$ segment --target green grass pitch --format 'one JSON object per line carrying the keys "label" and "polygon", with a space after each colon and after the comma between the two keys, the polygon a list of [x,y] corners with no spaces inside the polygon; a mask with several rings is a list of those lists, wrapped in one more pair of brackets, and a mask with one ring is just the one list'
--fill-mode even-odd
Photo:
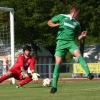
{"label": "green grass pitch", "polygon": [[98,80],[91,80],[93,81],[85,80],[73,80],[67,81],[68,80],[61,82],[60,81],[58,85],[58,89],[57,93],[53,94],[51,94],[49,93],[50,89],[50,87],[43,87],[42,84],[35,84],[31,83],[27,85],[26,84],[23,88],[19,88],[17,89],[14,85],[6,84],[0,84],[0,100],[100,100],[100,81]]}

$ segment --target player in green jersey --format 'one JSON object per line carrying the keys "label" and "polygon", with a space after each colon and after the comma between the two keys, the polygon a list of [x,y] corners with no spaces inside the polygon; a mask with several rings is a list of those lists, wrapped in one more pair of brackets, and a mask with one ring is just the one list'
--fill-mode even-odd
{"label": "player in green jersey", "polygon": [[57,39],[55,55],[55,66],[53,74],[52,87],[50,92],[53,93],[57,92],[57,84],[59,76],[59,68],[62,61],[62,59],[66,54],[68,50],[73,56],[74,54],[75,58],[76,56],[78,60],[85,72],[86,72],[87,76],[90,80],[94,78],[95,77],[91,74],[88,66],[81,54],[79,48],[75,42],[75,35],[80,33],[80,36],[79,34],[78,39],[81,40],[81,39],[86,37],[87,33],[88,32],[83,31],[85,32],[81,32],[81,28],[79,23],[76,19],[79,13],[79,8],[77,6],[73,5],[70,10],[70,13],[66,15],[67,14],[60,14],[56,16],[55,16],[51,19],[48,21],[48,25],[51,27],[59,27],[59,30],[57,35]]}

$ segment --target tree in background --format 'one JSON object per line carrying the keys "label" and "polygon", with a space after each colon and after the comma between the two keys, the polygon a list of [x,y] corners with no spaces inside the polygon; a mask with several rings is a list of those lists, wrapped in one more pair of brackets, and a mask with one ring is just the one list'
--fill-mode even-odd
{"label": "tree in background", "polygon": [[99,35],[100,37],[100,26],[99,24],[100,20],[99,15],[100,17],[100,1],[98,0],[23,0],[25,1],[21,0],[0,0],[0,6],[11,7],[13,7],[15,10],[15,40],[16,44],[30,42],[36,42],[41,44],[45,47],[49,48],[50,47],[54,47],[55,45],[55,39],[57,30],[56,28],[52,29],[49,28],[47,24],[47,21],[53,16],[60,13],[69,13],[67,12],[69,8],[72,3],[76,3],[80,6],[81,10],[81,15],[79,21],[81,22],[82,30],[87,30],[89,34],[89,36],[86,41],[86,42],[91,43],[100,42]]}

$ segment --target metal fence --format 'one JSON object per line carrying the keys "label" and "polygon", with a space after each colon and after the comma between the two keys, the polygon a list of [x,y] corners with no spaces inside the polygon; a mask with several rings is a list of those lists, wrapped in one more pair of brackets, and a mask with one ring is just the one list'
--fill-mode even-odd
{"label": "metal fence", "polygon": [[[79,63],[62,63],[60,67],[60,78],[82,78],[86,77],[86,75],[84,71]],[[39,78],[50,78],[51,79],[53,75],[53,72],[55,64],[36,64],[36,72],[40,74],[41,77]],[[92,72],[90,73],[93,73],[96,78],[99,78],[100,76],[100,63],[88,63],[90,71]],[[2,65],[2,61],[0,64],[0,75],[2,75],[2,70],[3,72],[2,67],[3,69]]]}
{"label": "metal fence", "polygon": [[[63,63],[62,65],[61,63],[60,70],[60,78],[85,78],[86,76],[85,71],[84,71],[79,63]],[[37,64],[36,67],[37,72],[41,75],[41,78],[47,78],[45,77],[52,78],[53,71],[54,69],[54,65],[56,64]],[[95,77],[99,78],[100,76],[100,63],[88,63],[89,68],[91,73],[93,73]]]}

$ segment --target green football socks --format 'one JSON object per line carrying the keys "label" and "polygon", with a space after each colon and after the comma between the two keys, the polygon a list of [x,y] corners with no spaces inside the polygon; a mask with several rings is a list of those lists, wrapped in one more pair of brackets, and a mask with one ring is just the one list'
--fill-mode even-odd
{"label": "green football socks", "polygon": [[[55,64],[55,66],[53,74],[52,87],[57,88],[57,84],[59,76],[60,70],[60,64]],[[86,73],[87,75],[88,76],[90,72],[89,68],[87,64],[82,56],[79,56],[78,59],[79,62]]]}
{"label": "green football socks", "polygon": [[78,59],[79,62],[87,75],[89,75],[90,71],[88,66],[86,62],[82,56],[79,56]]}
{"label": "green football socks", "polygon": [[52,87],[57,88],[57,84],[59,76],[60,71],[59,68],[60,70],[60,65],[59,64],[55,64],[55,66],[53,74]]}

